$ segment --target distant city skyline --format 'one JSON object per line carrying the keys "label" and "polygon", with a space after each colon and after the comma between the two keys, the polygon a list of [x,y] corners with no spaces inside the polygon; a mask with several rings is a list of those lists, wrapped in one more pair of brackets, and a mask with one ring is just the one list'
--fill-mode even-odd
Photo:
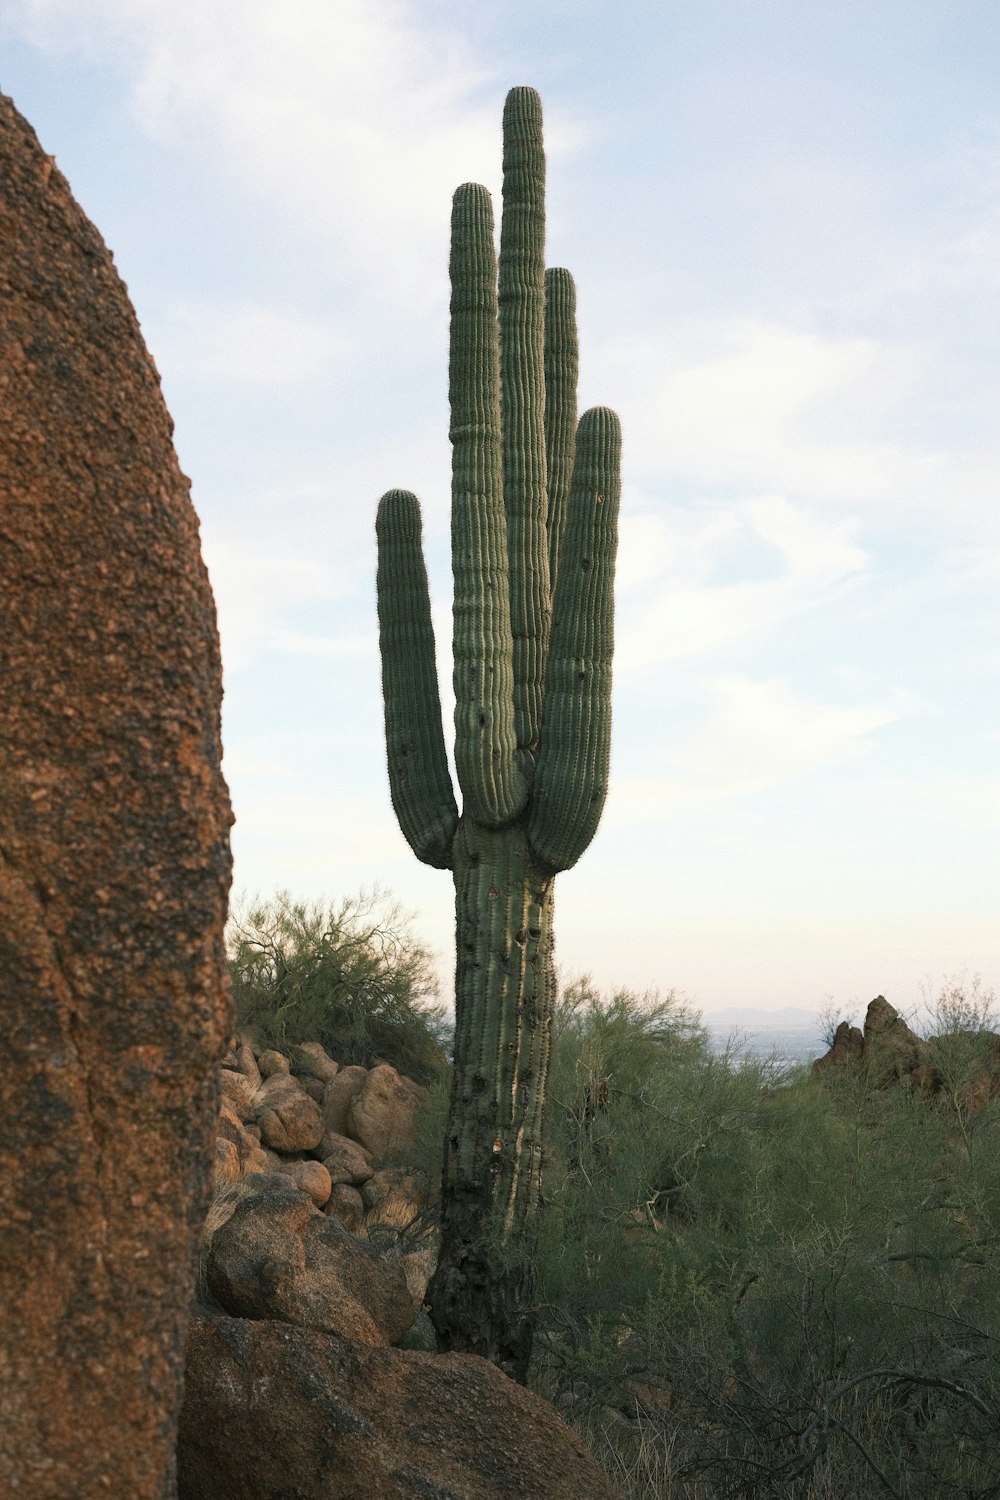
{"label": "distant city skyline", "polygon": [[409,910],[448,982],[453,925],[451,880],[416,863],[395,826],[385,772],[374,594],[376,501],[388,487],[412,488],[422,500],[448,733],[451,668],[446,244],[452,189],[483,180],[499,202],[501,108],[509,86],[528,82],[542,93],[548,154],[549,260],[575,274],[581,325],[581,401],[620,411],[624,446],[611,789],[603,826],[577,868],[559,878],[556,958],[567,980],[587,971],[601,988],[678,989],[707,1017],[731,1006],[863,1012],[877,992],[908,1012],[948,974],[1000,985],[1000,692],[1000,12],[985,0],[850,0],[831,8],[778,0],[604,6],[556,0],[459,6],[454,0],[9,0],[0,14],[1,87],[30,121],[117,258],[163,381],[218,603],[225,676],[225,768],[236,811],[234,892],[337,898],[381,883]]}

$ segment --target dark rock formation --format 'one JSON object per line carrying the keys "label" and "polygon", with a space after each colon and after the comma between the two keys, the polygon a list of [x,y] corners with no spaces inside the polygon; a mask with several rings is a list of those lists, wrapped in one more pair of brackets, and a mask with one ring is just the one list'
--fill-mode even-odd
{"label": "dark rock formation", "polygon": [[220,668],[214,609],[185,478],[178,468],[157,375],[110,255],[24,119],[0,96],[0,901],[0,975],[5,1047],[0,1099],[0,1489],[36,1500],[98,1495],[157,1500],[172,1493],[172,1449],[198,1237],[208,1198],[218,1087],[215,1066],[230,1030],[222,939],[229,875],[229,803],[220,771]]}
{"label": "dark rock formation", "polygon": [[180,1500],[270,1500],[279,1495],[315,1500],[535,1500],[615,1500],[615,1491],[581,1442],[548,1403],[503,1376],[493,1365],[472,1355],[436,1355],[354,1345],[331,1335],[279,1323],[193,1318],[188,1346],[188,1369],[178,1448]]}
{"label": "dark rock formation", "polygon": [[870,1001],[864,1024],[864,1038],[863,1059],[878,1075],[878,1081],[889,1081],[906,1077],[927,1065],[929,1055],[927,1045],[917,1036],[889,1002],[881,995]]}
{"label": "dark rock formation", "polygon": [[812,1070],[814,1074],[821,1074],[833,1068],[840,1068],[861,1062],[864,1050],[864,1036],[861,1030],[846,1021],[842,1021],[837,1027],[830,1048],[826,1054],[814,1061]]}
{"label": "dark rock formation", "polygon": [[863,1069],[868,1079],[880,1088],[901,1082],[928,1095],[946,1094],[955,1110],[976,1114],[990,1099],[1000,1096],[1000,1036],[975,1026],[970,1031],[955,1030],[924,1040],[917,1036],[884,996],[878,996],[868,1005],[863,1032],[843,1021],[837,1028],[830,1050],[812,1064],[813,1076],[826,1077],[841,1069]]}
{"label": "dark rock formation", "polygon": [[928,1069],[929,1051],[926,1043],[917,1036],[884,996],[878,995],[868,1005],[863,1031],[845,1021],[838,1026],[830,1050],[812,1064],[813,1075],[822,1076],[835,1069],[864,1067],[875,1083],[884,1084],[906,1078],[925,1088],[935,1086]]}

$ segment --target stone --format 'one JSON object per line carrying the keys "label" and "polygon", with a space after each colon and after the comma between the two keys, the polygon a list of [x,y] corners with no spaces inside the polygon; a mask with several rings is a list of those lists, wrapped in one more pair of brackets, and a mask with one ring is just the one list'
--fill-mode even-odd
{"label": "stone", "polygon": [[339,1068],[338,1063],[330,1057],[319,1042],[307,1042],[299,1045],[294,1049],[293,1060],[293,1071],[298,1075],[311,1077],[325,1084],[337,1075]]}
{"label": "stone", "polygon": [[[342,1136],[348,1134],[347,1123],[349,1110],[354,1098],[367,1078],[367,1069],[357,1065],[352,1065],[339,1070],[338,1074],[325,1085],[323,1107],[324,1131],[324,1148],[327,1136],[335,1134]],[[324,1157],[329,1153],[321,1146],[320,1155]]]}
{"label": "stone", "polygon": [[357,1234],[362,1230],[365,1214],[363,1201],[359,1191],[347,1183],[335,1183],[332,1188],[330,1197],[324,1208],[327,1214],[340,1220],[351,1233]]}
{"label": "stone", "polygon": [[234,1316],[278,1320],[337,1333],[364,1343],[385,1344],[399,1341],[413,1322],[414,1308],[400,1265],[380,1259],[366,1243],[357,1239],[337,1219],[319,1213],[307,1194],[296,1189],[287,1179],[269,1175],[246,1180],[254,1188],[238,1201],[230,1218],[214,1233],[207,1268],[208,1285],[221,1307]]}
{"label": "stone", "polygon": [[286,1074],[290,1072],[290,1062],[287,1056],[276,1050],[270,1049],[262,1052],[256,1061],[261,1075],[265,1079],[280,1073]]}
{"label": "stone", "polygon": [[328,1202],[332,1188],[330,1174],[324,1165],[317,1161],[308,1159],[281,1161],[279,1170],[292,1181],[297,1188],[307,1193],[316,1207],[321,1208]]}
{"label": "stone", "polygon": [[323,1118],[320,1108],[290,1075],[279,1071],[266,1079],[258,1094],[256,1120],[261,1132],[261,1140],[264,1145],[281,1152],[311,1151],[319,1145],[323,1134]]}
{"label": "stone", "polygon": [[256,1100],[258,1087],[243,1072],[222,1068],[220,1072],[221,1091],[224,1100],[228,1100],[242,1121],[247,1121],[252,1119],[256,1109]]}
{"label": "stone", "polygon": [[178,1462],[181,1500],[275,1500],[279,1496],[326,1500],[570,1500],[617,1500],[616,1492],[579,1437],[560,1418],[552,1406],[475,1356],[365,1347],[317,1331],[270,1322],[195,1317],[188,1341],[185,1398],[180,1420]]}
{"label": "stone", "polygon": [[65,179],[10,101],[0,96],[0,497],[0,987],[5,1055],[0,1082],[0,1474],[4,1491],[37,1500],[98,1495],[161,1500],[174,1493],[172,1451],[201,1222],[210,1199],[221,1060],[232,1034],[222,937],[230,873],[228,796],[220,767],[220,665],[213,599],[200,552],[198,524],[172,445],[172,425],[129,298],[100,236],[75,203]]}
{"label": "stone", "polygon": [[315,1077],[302,1075],[295,1075],[299,1084],[308,1095],[322,1107],[325,1096],[325,1083],[320,1079]]}
{"label": "stone", "polygon": [[239,1175],[269,1170],[265,1152],[261,1148],[259,1138],[254,1135],[251,1129],[244,1125],[225,1096],[222,1101],[217,1127],[217,1138],[225,1139],[233,1145],[237,1152]]}
{"label": "stone", "polygon": [[323,1138],[320,1149],[324,1152],[323,1163],[327,1169],[334,1184],[345,1183],[359,1187],[372,1177],[374,1170],[374,1162],[370,1152],[349,1137],[328,1132]]}
{"label": "stone", "polygon": [[398,1168],[384,1168],[377,1171],[360,1189],[369,1228],[376,1224],[397,1230],[407,1230],[419,1216],[424,1205],[422,1186],[417,1174]]}
{"label": "stone", "polygon": [[237,1068],[254,1085],[260,1084],[262,1076],[253,1051],[249,1043],[241,1040],[236,1049],[235,1055]]}
{"label": "stone", "polygon": [[390,1064],[381,1064],[371,1069],[349,1106],[347,1118],[347,1133],[367,1148],[378,1161],[405,1145],[412,1139],[415,1117],[426,1095],[427,1090],[401,1075]]}

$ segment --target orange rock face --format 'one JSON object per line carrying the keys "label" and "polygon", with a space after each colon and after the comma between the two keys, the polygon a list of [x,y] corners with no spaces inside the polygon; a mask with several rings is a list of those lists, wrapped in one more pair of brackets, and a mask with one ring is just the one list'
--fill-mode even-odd
{"label": "orange rock face", "polygon": [[26,123],[0,95],[0,986],[5,1054],[0,1089],[0,1490],[41,1499],[97,1495],[162,1500],[173,1493],[172,1451],[199,1228],[207,1203],[218,1086],[214,1071],[230,1028],[221,937],[230,875],[228,798],[220,770],[220,668],[214,610],[186,480],[178,468],[159,382],[110,254]]}

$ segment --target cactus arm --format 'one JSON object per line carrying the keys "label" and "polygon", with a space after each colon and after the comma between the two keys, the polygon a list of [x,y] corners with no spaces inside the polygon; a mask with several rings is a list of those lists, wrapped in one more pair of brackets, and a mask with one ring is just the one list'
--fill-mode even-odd
{"label": "cactus arm", "polygon": [[452,867],[452,843],[459,819],[447,762],[443,733],[428,585],[421,545],[421,520],[418,499],[408,491],[392,490],[383,495],[378,508],[376,527],[378,546],[377,592],[386,742],[391,798],[401,830],[420,861],[441,869]]}
{"label": "cactus arm", "polygon": [[575,286],[571,274],[563,268],[551,268],[545,271],[545,346],[544,350],[546,458],[548,499],[547,532],[549,559],[550,592],[554,596],[558,569],[558,558],[572,476],[577,418],[577,384],[579,364]]}
{"label": "cactus arm", "polygon": [[499,303],[504,492],[507,521],[513,654],[515,728],[521,764],[529,778],[538,751],[550,610],[546,514],[544,325],[545,321],[544,212],[545,164],[542,141],[542,112],[538,93],[531,88],[515,88],[508,93],[503,116],[503,204],[499,264]]}
{"label": "cactus arm", "polygon": [[523,807],[528,792],[516,762],[513,697],[513,662],[507,570],[507,540],[502,488],[496,274],[492,206],[486,188],[467,183],[454,194],[451,249],[451,319],[449,373],[452,455],[452,551],[454,590],[453,623],[455,714],[455,762],[467,814],[485,827],[497,827],[513,819]]}
{"label": "cactus arm", "polygon": [[616,414],[605,407],[585,412],[578,426],[573,480],[555,597],[541,750],[536,771],[528,833],[536,855],[555,872],[573,866],[596,832],[606,796],[609,766],[611,665],[613,644],[613,586],[620,491],[620,425]]}

